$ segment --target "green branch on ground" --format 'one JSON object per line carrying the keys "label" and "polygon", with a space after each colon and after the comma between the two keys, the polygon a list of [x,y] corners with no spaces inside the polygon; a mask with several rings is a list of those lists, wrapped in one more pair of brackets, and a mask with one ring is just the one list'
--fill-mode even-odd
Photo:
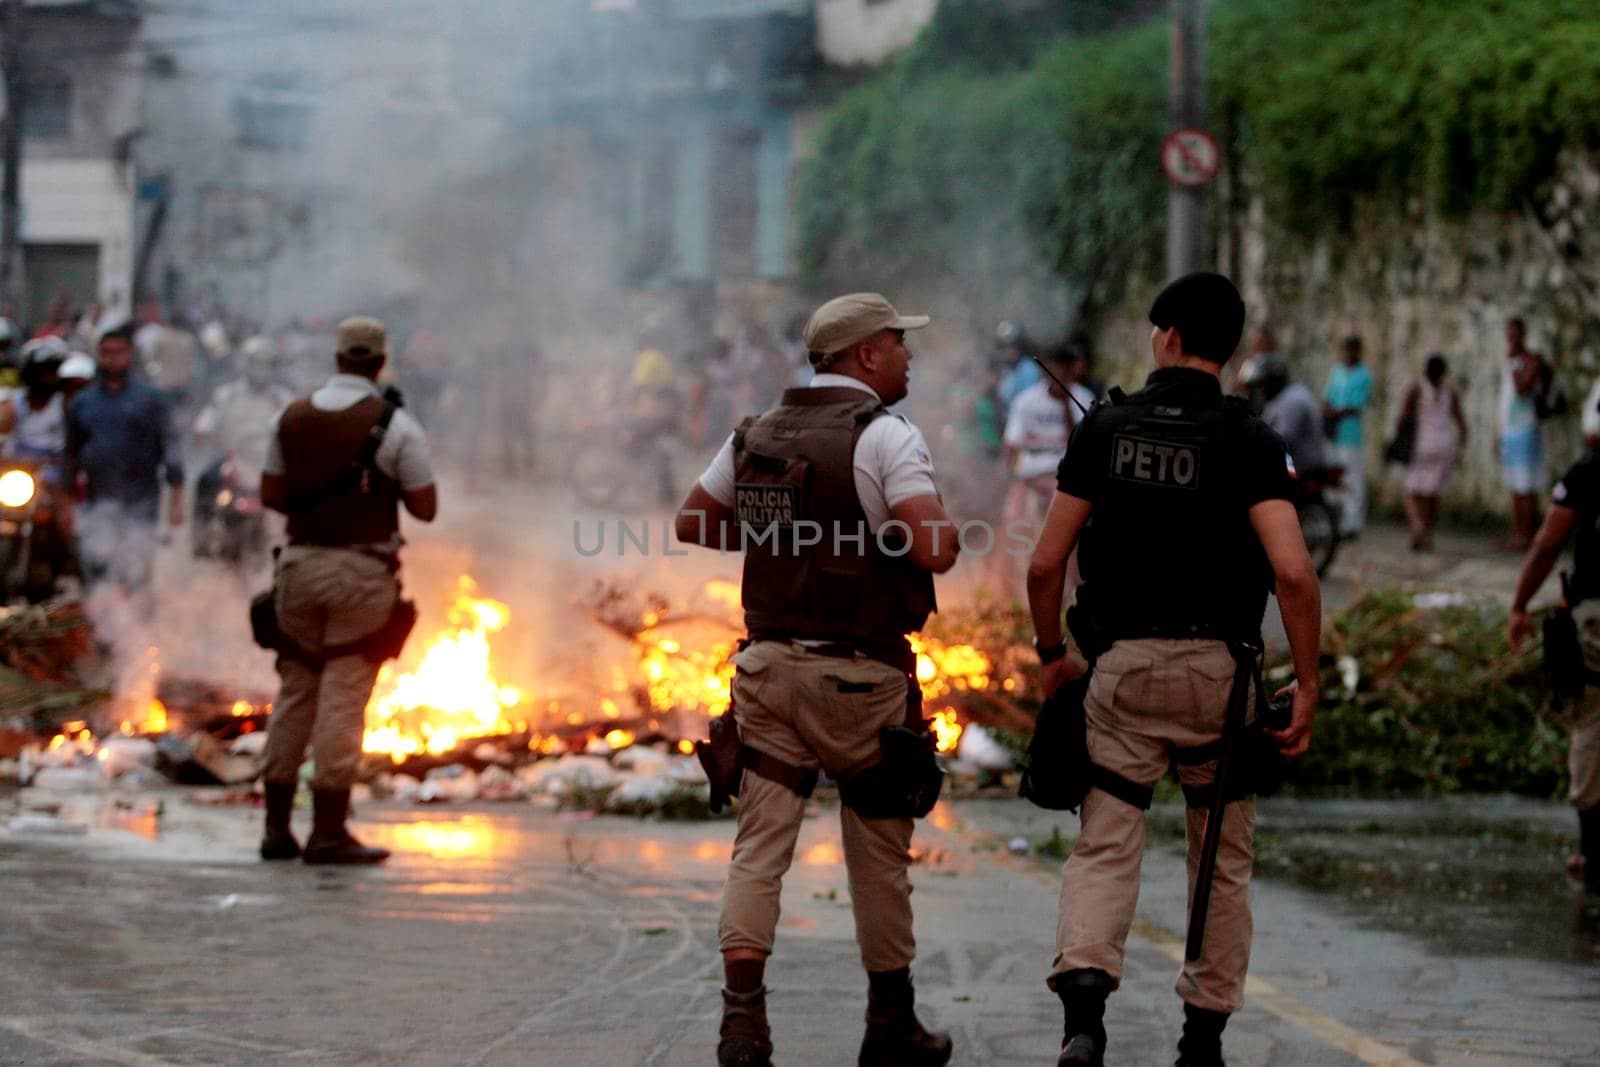
{"label": "green branch on ground", "polygon": [[1388,588],[1372,592],[1332,616],[1325,629],[1321,704],[1309,753],[1291,765],[1289,783],[1294,788],[1360,793],[1423,792],[1508,792],[1551,798],[1565,790],[1566,729],[1561,714],[1550,706],[1537,652],[1513,656],[1506,641],[1504,608],[1467,599],[1436,607],[1419,605],[1411,595]]}

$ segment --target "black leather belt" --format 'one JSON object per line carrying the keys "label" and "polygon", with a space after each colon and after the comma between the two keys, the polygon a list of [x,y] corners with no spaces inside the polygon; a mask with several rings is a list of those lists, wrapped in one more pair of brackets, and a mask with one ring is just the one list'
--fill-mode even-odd
{"label": "black leather belt", "polygon": [[773,641],[789,643],[805,642],[805,650],[814,654],[838,658],[854,658],[859,655],[884,663],[905,674],[914,675],[916,662],[909,645],[903,638],[899,639],[897,647],[891,648],[876,642],[870,643],[808,637],[803,635],[757,632],[750,635],[750,641]]}

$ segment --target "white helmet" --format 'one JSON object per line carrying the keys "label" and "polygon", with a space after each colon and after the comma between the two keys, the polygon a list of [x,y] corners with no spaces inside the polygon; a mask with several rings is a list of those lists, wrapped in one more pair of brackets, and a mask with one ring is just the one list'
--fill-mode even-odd
{"label": "white helmet", "polygon": [[33,339],[27,342],[22,346],[20,364],[25,367],[37,363],[42,363],[53,360],[58,361],[64,360],[70,351],[66,342],[58,336],[52,335]]}
{"label": "white helmet", "polygon": [[97,366],[94,358],[85,353],[73,351],[69,353],[62,363],[58,372],[58,378],[62,380],[71,380],[90,381],[95,377]]}
{"label": "white helmet", "polygon": [[15,343],[19,337],[19,331],[13,322],[6,318],[0,317],[0,344]]}
{"label": "white helmet", "polygon": [[241,347],[240,352],[241,362],[246,365],[259,364],[270,364],[276,362],[278,358],[277,344],[269,337],[262,335],[257,335],[246,340]]}

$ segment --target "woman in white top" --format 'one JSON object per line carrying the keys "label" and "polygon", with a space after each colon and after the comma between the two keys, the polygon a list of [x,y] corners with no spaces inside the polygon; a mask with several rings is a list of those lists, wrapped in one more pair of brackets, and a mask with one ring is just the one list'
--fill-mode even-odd
{"label": "woman in white top", "polygon": [[1432,532],[1437,520],[1440,497],[1447,486],[1467,438],[1467,427],[1461,410],[1459,396],[1445,381],[1448,372],[1446,359],[1435,352],[1428,357],[1423,378],[1410,386],[1403,399],[1401,420],[1414,419],[1415,439],[1406,472],[1405,507],[1411,530],[1411,542],[1413,550],[1422,551],[1432,548]]}

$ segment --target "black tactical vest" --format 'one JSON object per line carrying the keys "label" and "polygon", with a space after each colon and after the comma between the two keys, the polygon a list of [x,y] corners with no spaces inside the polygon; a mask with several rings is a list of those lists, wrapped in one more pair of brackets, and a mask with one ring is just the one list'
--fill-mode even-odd
{"label": "black tactical vest", "polygon": [[746,625],[752,635],[851,641],[863,646],[900,642],[904,635],[919,630],[936,608],[932,575],[910,562],[893,530],[884,533],[882,546],[870,530],[855,487],[853,459],[858,437],[875,418],[888,416],[877,396],[847,386],[786,389],[778,407],[742,424],[734,435],[736,502],[744,546],[743,591]]}
{"label": "black tactical vest", "polygon": [[1177,392],[1169,387],[1145,389],[1127,398],[1115,393],[1091,425],[1107,464],[1091,518],[1081,542],[1080,565],[1085,579],[1077,597],[1099,629],[1114,640],[1145,635],[1253,640],[1258,634],[1274,573],[1236,490],[1243,475],[1240,458],[1251,445],[1254,417],[1242,400]]}

